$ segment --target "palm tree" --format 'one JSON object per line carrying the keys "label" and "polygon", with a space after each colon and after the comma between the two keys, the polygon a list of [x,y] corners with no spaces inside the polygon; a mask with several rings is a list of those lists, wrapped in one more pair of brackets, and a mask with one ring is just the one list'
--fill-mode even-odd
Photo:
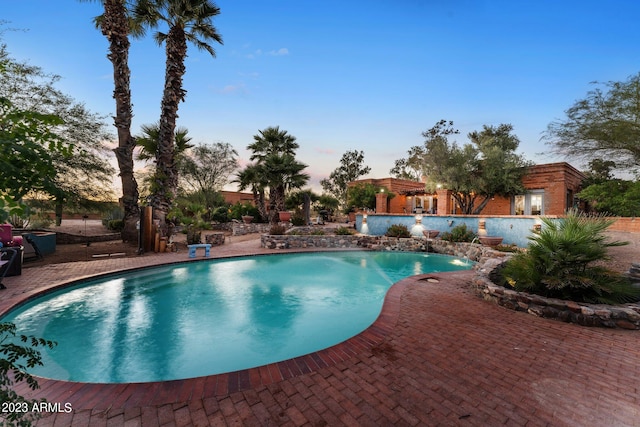
{"label": "palm tree", "polygon": [[[141,148],[136,159],[146,161],[154,161],[156,158],[156,154],[159,144],[159,139],[160,127],[158,123],[152,124],[145,124],[141,126],[141,130],[142,134],[136,137],[136,145]],[[185,151],[195,146],[190,143],[192,138],[188,136],[188,129],[184,127],[178,127],[175,131],[174,141],[175,145],[175,156],[176,158],[185,153]]]}
{"label": "palm tree", "polygon": [[302,171],[308,166],[295,160],[295,150],[299,147],[294,136],[276,126],[267,128],[254,135],[254,142],[246,147],[253,152],[251,160],[256,162],[248,172],[254,173],[253,177],[262,189],[269,188],[269,222],[278,223],[278,212],[285,209],[285,195],[288,190],[303,187],[310,177]]}
{"label": "palm tree", "polygon": [[267,219],[267,215],[265,194],[265,190],[267,186],[267,183],[263,175],[263,169],[260,165],[254,164],[249,164],[237,174],[237,179],[233,181],[238,183],[238,190],[243,191],[248,188],[251,188],[255,205],[260,213],[261,218]]}
{"label": "palm tree", "polygon": [[187,55],[187,42],[194,44],[198,49],[205,50],[215,57],[215,51],[209,42],[222,43],[222,39],[211,20],[220,13],[220,9],[210,0],[139,0],[135,8],[134,18],[142,27],[156,29],[161,22],[167,25],[168,32],[155,32],[154,37],[158,44],[165,44],[166,56],[165,85],[161,105],[161,112],[159,126],[159,142],[156,157],[155,191],[151,198],[151,203],[154,208],[154,217],[159,220],[163,229],[166,215],[176,195],[178,180],[175,159],[174,134],[178,113],[179,103],[185,99],[186,91],[183,87],[183,77],[186,71],[184,63]]}
{"label": "palm tree", "polygon": [[278,223],[278,213],[285,210],[285,197],[288,190],[302,188],[309,179],[309,175],[301,172],[308,166],[297,161],[294,156],[288,154],[280,155],[275,153],[266,157],[262,163],[262,167],[265,172],[265,177],[270,189],[270,206],[269,217],[271,223]]}
{"label": "palm tree", "polygon": [[251,160],[261,162],[270,154],[283,154],[295,155],[295,150],[299,148],[299,144],[295,142],[296,138],[284,130],[280,131],[279,126],[274,127],[269,127],[264,130],[259,131],[258,135],[254,135],[254,142],[248,145],[246,149],[253,151],[254,154],[251,156]]}
{"label": "palm tree", "polygon": [[[156,154],[159,144],[159,123],[145,124],[141,126],[141,134],[136,136],[136,144],[140,149],[137,156],[137,160],[156,163]],[[189,131],[183,127],[177,127],[175,134],[174,142],[175,146],[175,158],[177,163],[187,150],[194,146],[189,142],[193,139],[187,135]],[[155,176],[157,169],[152,172],[146,172],[142,175],[143,189],[142,191],[143,195],[148,194],[153,194],[156,190],[157,181]]]}
{"label": "palm tree", "polygon": [[114,87],[114,92],[113,96],[116,102],[116,113],[114,121],[118,136],[118,146],[114,151],[118,164],[123,193],[122,202],[124,210],[124,228],[122,232],[123,241],[136,242],[137,238],[136,224],[140,216],[138,186],[134,176],[133,152],[135,145],[135,139],[131,133],[131,122],[133,117],[130,86],[130,70],[128,64],[128,56],[130,44],[128,37],[130,30],[129,16],[124,0],[101,0],[104,7],[104,14],[95,19],[95,23],[109,42],[109,52],[107,56],[113,65]]}

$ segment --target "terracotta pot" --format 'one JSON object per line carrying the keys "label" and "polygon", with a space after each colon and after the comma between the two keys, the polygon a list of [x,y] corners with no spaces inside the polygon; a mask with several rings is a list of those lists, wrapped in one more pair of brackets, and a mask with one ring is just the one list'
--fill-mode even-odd
{"label": "terracotta pot", "polygon": [[287,211],[280,211],[279,214],[279,218],[280,222],[286,222],[290,221],[291,217],[291,213]]}
{"label": "terracotta pot", "polygon": [[437,230],[423,230],[423,234],[426,238],[431,239],[432,239],[438,236],[439,235],[439,231]]}
{"label": "terracotta pot", "polygon": [[245,215],[241,217],[243,218],[242,219],[245,224],[248,224],[252,222],[254,218],[254,217],[249,215]]}

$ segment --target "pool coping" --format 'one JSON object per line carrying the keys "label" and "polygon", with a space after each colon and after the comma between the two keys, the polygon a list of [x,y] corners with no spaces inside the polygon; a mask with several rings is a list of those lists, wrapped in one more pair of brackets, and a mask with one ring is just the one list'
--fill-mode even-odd
{"label": "pool coping", "polygon": [[[344,341],[324,349],[282,361],[247,369],[192,378],[164,381],[129,383],[89,383],[58,380],[34,376],[38,381],[39,389],[32,391],[24,381],[13,386],[17,393],[29,398],[44,398],[53,403],[71,404],[74,410],[90,409],[97,410],[178,403],[193,399],[214,398],[267,385],[334,366],[363,352],[368,351],[381,344],[397,323],[400,313],[401,297],[407,286],[429,278],[440,280],[439,276],[444,275],[451,279],[459,275],[468,276],[472,270],[441,273],[430,273],[408,277],[393,284],[386,293],[380,313],[374,322],[362,332]],[[0,316],[40,296],[89,280],[116,275],[129,270],[138,270],[188,262],[196,262],[252,256],[270,255],[265,253],[252,255],[235,255],[173,262],[129,268],[89,275],[49,285],[21,295],[9,304],[5,300]],[[285,253],[297,253],[330,252],[325,250],[303,251],[288,251]]]}

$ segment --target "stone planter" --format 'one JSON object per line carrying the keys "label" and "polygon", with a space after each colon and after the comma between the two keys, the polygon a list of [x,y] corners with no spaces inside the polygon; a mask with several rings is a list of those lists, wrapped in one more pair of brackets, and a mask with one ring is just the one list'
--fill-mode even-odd
{"label": "stone planter", "polygon": [[243,215],[242,218],[242,219],[245,224],[249,224],[253,221],[254,217],[252,216],[247,215]]}
{"label": "stone planter", "polygon": [[479,239],[480,243],[486,246],[490,246],[491,247],[500,245],[502,243],[503,239],[502,237],[492,236],[482,236],[484,237],[479,237]]}

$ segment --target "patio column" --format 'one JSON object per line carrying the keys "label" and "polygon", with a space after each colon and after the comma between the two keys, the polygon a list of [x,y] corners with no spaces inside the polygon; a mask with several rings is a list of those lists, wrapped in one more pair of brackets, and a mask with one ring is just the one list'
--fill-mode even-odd
{"label": "patio column", "polygon": [[388,194],[384,192],[381,192],[376,194],[376,213],[388,213],[387,210],[388,203],[387,202],[388,198]]}
{"label": "patio column", "polygon": [[437,215],[448,215],[452,210],[451,202],[451,198],[452,192],[446,189],[438,189],[436,193],[438,198],[437,209]]}

